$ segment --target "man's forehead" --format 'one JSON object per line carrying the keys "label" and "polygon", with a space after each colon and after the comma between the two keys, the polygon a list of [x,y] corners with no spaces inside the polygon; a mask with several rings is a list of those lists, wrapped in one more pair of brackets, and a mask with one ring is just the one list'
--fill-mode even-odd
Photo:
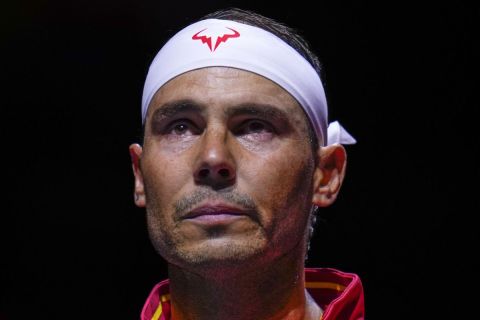
{"label": "man's forehead", "polygon": [[224,112],[228,113],[227,109],[242,105],[267,105],[278,109],[288,113],[295,117],[304,113],[303,110],[296,100],[285,90],[272,81],[264,77],[248,71],[225,67],[208,67],[187,72],[176,77],[169,81],[156,92],[149,106],[147,117],[156,110],[163,107],[170,106],[179,101],[206,107],[208,112],[208,107],[215,108],[221,108]]}

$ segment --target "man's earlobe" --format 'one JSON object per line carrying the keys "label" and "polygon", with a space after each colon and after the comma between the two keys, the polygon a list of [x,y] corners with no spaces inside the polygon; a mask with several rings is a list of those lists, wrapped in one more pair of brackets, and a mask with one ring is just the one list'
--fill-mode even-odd
{"label": "man's earlobe", "polygon": [[320,147],[317,156],[319,157],[317,166],[315,170],[314,177],[313,204],[314,204],[320,207],[325,207],[331,205],[336,199],[340,190],[345,175],[346,165],[346,150],[341,144],[334,144],[324,147]]}
{"label": "man's earlobe", "polygon": [[145,207],[145,193],[144,188],[143,175],[140,166],[140,160],[142,153],[142,147],[138,144],[132,144],[129,148],[132,163],[132,167],[134,176],[134,200],[135,204],[139,207]]}

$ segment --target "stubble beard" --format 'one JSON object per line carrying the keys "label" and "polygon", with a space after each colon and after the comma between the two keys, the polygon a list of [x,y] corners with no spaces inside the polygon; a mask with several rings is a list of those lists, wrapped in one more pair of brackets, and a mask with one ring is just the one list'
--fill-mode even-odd
{"label": "stubble beard", "polygon": [[256,230],[247,234],[233,237],[219,233],[203,240],[194,242],[188,239],[178,226],[181,222],[168,221],[168,214],[164,213],[159,199],[155,194],[149,192],[150,188],[146,188],[147,204],[146,208],[147,214],[147,227],[150,239],[156,251],[169,263],[194,273],[217,278],[223,275],[233,276],[237,273],[247,272],[249,268],[253,268],[263,261],[267,261],[272,253],[268,248],[269,239],[265,231],[258,223]]}
{"label": "stubble beard", "polygon": [[256,265],[262,260],[267,260],[269,253],[267,249],[268,240],[264,232],[260,229],[254,234],[246,239],[233,239],[227,236],[212,237],[198,242],[189,241],[183,236],[174,231],[172,232],[162,227],[161,219],[158,219],[158,212],[152,212],[147,209],[147,220],[149,235],[155,249],[168,263],[173,264],[185,270],[205,276],[210,275],[217,278],[223,274],[232,276],[238,272],[245,272]]}

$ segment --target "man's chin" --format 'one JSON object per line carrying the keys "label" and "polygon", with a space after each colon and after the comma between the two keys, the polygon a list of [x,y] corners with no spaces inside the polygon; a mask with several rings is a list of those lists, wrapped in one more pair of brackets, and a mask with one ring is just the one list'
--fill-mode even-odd
{"label": "man's chin", "polygon": [[172,252],[174,256],[170,262],[182,268],[198,274],[200,273],[205,276],[211,275],[217,277],[227,271],[229,276],[234,276],[236,270],[244,272],[248,269],[261,263],[265,256],[265,245],[260,241],[244,241],[234,240],[227,238],[210,239],[184,247],[178,247],[175,253]]}

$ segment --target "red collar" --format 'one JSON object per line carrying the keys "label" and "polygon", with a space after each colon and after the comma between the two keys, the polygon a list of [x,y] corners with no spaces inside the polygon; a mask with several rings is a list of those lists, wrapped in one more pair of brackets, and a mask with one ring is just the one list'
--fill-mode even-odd
{"label": "red collar", "polygon": [[[345,273],[334,269],[326,268],[305,268],[305,274],[306,288],[315,301],[325,312],[320,320],[331,320],[335,319],[348,320],[364,320],[364,303],[363,288],[360,279],[357,275],[350,273]],[[141,314],[141,320],[170,320],[170,314],[171,310],[169,288],[169,280],[164,280],[154,287],[146,301]]]}

